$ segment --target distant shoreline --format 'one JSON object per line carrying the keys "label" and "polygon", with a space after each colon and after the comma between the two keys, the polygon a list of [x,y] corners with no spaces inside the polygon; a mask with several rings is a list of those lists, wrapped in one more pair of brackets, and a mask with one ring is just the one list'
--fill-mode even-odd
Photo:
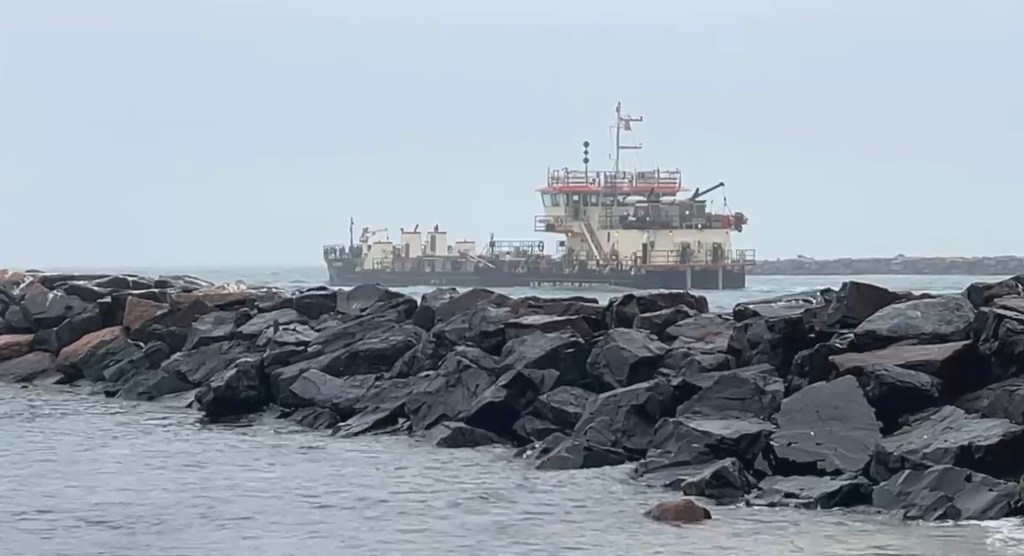
{"label": "distant shoreline", "polygon": [[817,275],[821,276],[860,275],[941,275],[1010,276],[1024,273],[1024,256],[962,257],[898,257],[857,258],[844,258],[821,260],[804,258],[758,261],[747,273],[751,275]]}

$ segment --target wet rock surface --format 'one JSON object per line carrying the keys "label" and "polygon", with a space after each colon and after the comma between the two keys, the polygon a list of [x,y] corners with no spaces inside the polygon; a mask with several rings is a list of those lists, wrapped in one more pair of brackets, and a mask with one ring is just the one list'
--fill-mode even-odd
{"label": "wet rock surface", "polygon": [[406,432],[441,447],[473,448],[494,445],[517,447],[532,466],[547,471],[619,466],[638,481],[721,502],[823,509],[873,504],[912,519],[987,519],[1017,514],[1020,503],[1016,484],[1024,473],[1024,293],[1021,279],[970,285],[961,296],[917,296],[860,283],[741,304],[727,315],[710,314],[704,297],[684,292],[626,294],[603,305],[584,297],[516,299],[487,289],[437,289],[417,299],[374,284],[343,290],[315,288],[294,292],[217,286],[188,278],[29,274],[0,289],[0,382],[86,385],[85,391],[128,400],[187,399],[209,421],[232,421],[263,410],[301,425],[345,436]]}

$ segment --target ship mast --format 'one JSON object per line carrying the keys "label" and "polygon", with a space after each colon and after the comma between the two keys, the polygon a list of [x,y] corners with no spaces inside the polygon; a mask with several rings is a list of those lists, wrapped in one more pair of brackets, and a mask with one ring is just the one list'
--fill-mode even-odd
{"label": "ship mast", "polygon": [[621,101],[616,104],[616,120],[615,143],[614,166],[614,171],[617,177],[620,167],[620,152],[623,150],[638,150],[642,148],[642,144],[632,145],[621,145],[621,130],[631,131],[631,123],[644,121],[642,116],[634,118],[628,115],[622,115]]}

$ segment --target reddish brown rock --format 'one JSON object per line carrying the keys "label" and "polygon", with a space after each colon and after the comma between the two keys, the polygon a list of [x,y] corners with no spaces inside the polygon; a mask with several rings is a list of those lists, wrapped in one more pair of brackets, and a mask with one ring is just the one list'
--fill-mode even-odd
{"label": "reddish brown rock", "polygon": [[126,303],[124,316],[122,322],[123,326],[130,331],[134,330],[138,328],[161,312],[168,309],[170,305],[144,299],[139,297],[129,297]]}
{"label": "reddish brown rock", "polygon": [[644,513],[644,516],[657,521],[673,523],[684,523],[697,522],[712,518],[711,512],[706,508],[697,503],[691,499],[685,498],[680,500],[659,502]]}
{"label": "reddish brown rock", "polygon": [[238,307],[254,305],[258,301],[256,293],[250,290],[235,291],[219,290],[199,290],[199,291],[187,293],[176,293],[171,296],[171,306],[182,306],[187,305],[197,300],[200,300],[216,308],[221,309],[231,307]]}
{"label": "reddish brown rock", "polygon": [[5,361],[27,355],[31,350],[33,334],[12,334],[0,336],[0,361]]}
{"label": "reddish brown rock", "polygon": [[57,368],[63,370],[70,370],[75,368],[79,360],[89,353],[95,353],[111,343],[126,335],[122,326],[113,326],[86,335],[74,343],[60,351],[56,361]]}

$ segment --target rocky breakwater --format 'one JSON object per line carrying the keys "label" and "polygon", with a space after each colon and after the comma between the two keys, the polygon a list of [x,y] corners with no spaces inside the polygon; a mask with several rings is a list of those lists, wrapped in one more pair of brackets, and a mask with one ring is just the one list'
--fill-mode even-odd
{"label": "rocky breakwater", "polygon": [[895,257],[863,258],[848,258],[821,260],[806,258],[767,260],[759,261],[747,271],[751,274],[768,275],[819,275],[842,276],[867,275],[890,275],[1003,276],[1014,275],[1024,272],[1024,257],[1016,256],[970,257],[915,257],[897,256]]}
{"label": "rocky breakwater", "polygon": [[592,298],[513,298],[484,289],[437,289],[418,300],[372,284],[341,292],[323,287],[294,292],[218,289],[188,278],[44,275],[0,280],[0,380],[28,384],[69,384],[126,401],[184,397],[211,421],[237,420],[260,411],[341,436],[408,432],[443,448],[505,445],[536,468],[550,471],[621,465],[638,481],[721,503],[810,508],[872,507],[911,519],[993,519],[1020,513],[1019,481],[1024,467],[1024,277],[970,286],[959,296],[921,296],[850,281],[838,288],[737,305],[730,315],[709,314],[706,299],[686,292],[627,294],[600,305]]}

